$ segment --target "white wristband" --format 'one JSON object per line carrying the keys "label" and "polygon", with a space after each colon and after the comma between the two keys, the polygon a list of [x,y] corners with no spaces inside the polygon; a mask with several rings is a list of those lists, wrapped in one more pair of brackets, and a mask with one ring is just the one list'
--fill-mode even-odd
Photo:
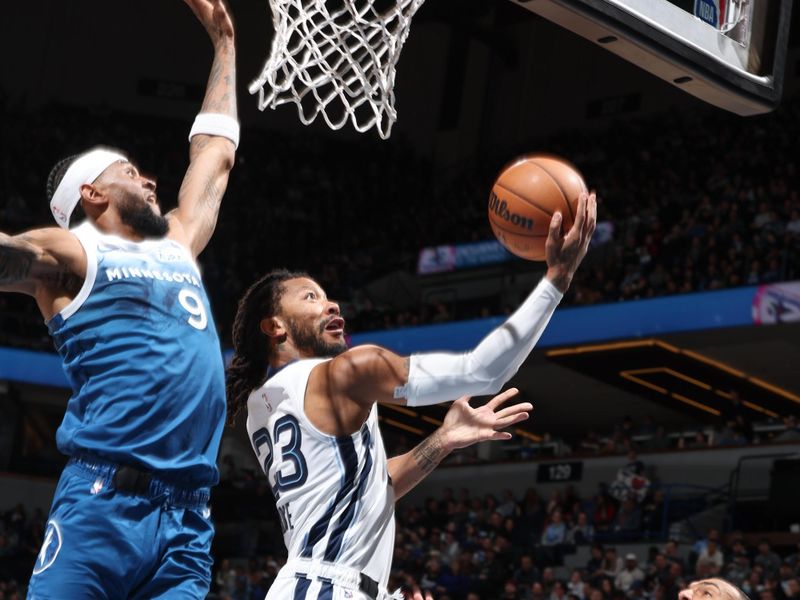
{"label": "white wristband", "polygon": [[224,137],[230,140],[238,150],[240,131],[240,126],[237,120],[228,115],[217,113],[199,113],[195,119],[189,135],[189,142],[196,135],[200,134]]}

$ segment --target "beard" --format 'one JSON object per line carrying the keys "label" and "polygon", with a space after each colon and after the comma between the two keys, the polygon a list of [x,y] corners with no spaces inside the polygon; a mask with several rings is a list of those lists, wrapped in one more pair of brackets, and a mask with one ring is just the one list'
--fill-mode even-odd
{"label": "beard", "polygon": [[288,319],[287,326],[288,332],[296,347],[300,350],[311,353],[312,356],[323,358],[331,358],[339,355],[347,350],[347,345],[344,339],[337,342],[326,342],[323,336],[327,320],[320,325],[316,326],[309,324],[302,324],[297,322],[293,319]]}
{"label": "beard", "polygon": [[118,204],[118,210],[122,223],[132,228],[136,234],[144,238],[161,238],[165,237],[169,229],[169,225],[167,220],[164,216],[154,213],[147,202],[133,196],[129,196]]}

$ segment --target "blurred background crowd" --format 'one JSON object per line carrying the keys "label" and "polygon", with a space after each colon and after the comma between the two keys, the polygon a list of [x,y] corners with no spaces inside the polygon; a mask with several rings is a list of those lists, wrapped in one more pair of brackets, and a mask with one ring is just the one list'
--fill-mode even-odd
{"label": "blurred background crowd", "polygon": [[[243,290],[264,271],[280,266],[305,270],[320,281],[330,296],[340,302],[350,333],[505,314],[514,307],[504,304],[501,292],[479,300],[436,302],[404,309],[369,296],[368,283],[395,271],[414,274],[421,248],[493,239],[486,216],[485,202],[491,183],[509,156],[491,156],[435,176],[432,165],[401,141],[379,145],[254,130],[243,141],[216,233],[201,262],[222,340],[229,345],[234,308]],[[551,139],[532,141],[527,151],[542,149],[571,158],[599,197],[602,232],[563,304],[596,304],[800,278],[800,206],[796,143],[800,136],[800,99],[788,99],[777,112],[743,121],[718,111],[674,112],[616,124],[605,132],[567,132]],[[15,232],[52,223],[43,185],[55,160],[100,142],[124,148],[144,171],[157,176],[162,209],[172,208],[186,163],[185,122],[58,106],[30,115],[0,103],[0,144],[15,151],[0,156],[0,217],[5,231]],[[34,304],[5,294],[0,300],[0,344],[45,349],[52,346]],[[510,270],[542,268],[522,261],[509,265]],[[387,218],[386,206],[399,207],[403,218]]]}

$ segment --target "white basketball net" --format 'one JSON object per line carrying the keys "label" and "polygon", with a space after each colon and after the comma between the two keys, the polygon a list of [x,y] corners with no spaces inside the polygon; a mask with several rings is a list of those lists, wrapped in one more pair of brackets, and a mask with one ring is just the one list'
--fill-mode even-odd
{"label": "white basketball net", "polygon": [[371,0],[270,0],[275,31],[270,54],[259,78],[250,85],[250,94],[259,94],[259,109],[295,102],[302,123],[308,125],[321,114],[328,126],[338,131],[349,119],[357,131],[364,132],[374,126],[382,138],[387,139],[396,118],[393,90],[396,64],[409,31],[411,19],[424,0],[391,0],[392,6],[379,13]]}

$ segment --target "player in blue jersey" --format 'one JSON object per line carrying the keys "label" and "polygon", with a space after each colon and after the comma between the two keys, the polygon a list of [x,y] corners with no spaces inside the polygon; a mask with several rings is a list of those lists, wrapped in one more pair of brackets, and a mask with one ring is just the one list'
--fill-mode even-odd
{"label": "player in blue jersey", "polygon": [[201,111],[190,133],[190,163],[179,192],[177,209],[162,217],[154,180],[144,176],[133,162],[119,152],[97,148],[57,164],[47,181],[51,209],[59,227],[38,229],[14,237],[0,233],[0,290],[34,296],[49,328],[73,391],[57,439],[58,448],[70,458],[58,484],[27,596],[33,599],[204,599],[210,586],[212,524],[208,513],[209,488],[218,482],[216,460],[225,417],[223,360],[209,304],[195,260],[211,238],[234,158],[239,132],[236,107],[234,28],[223,0],[186,0],[213,42],[214,58]]}

